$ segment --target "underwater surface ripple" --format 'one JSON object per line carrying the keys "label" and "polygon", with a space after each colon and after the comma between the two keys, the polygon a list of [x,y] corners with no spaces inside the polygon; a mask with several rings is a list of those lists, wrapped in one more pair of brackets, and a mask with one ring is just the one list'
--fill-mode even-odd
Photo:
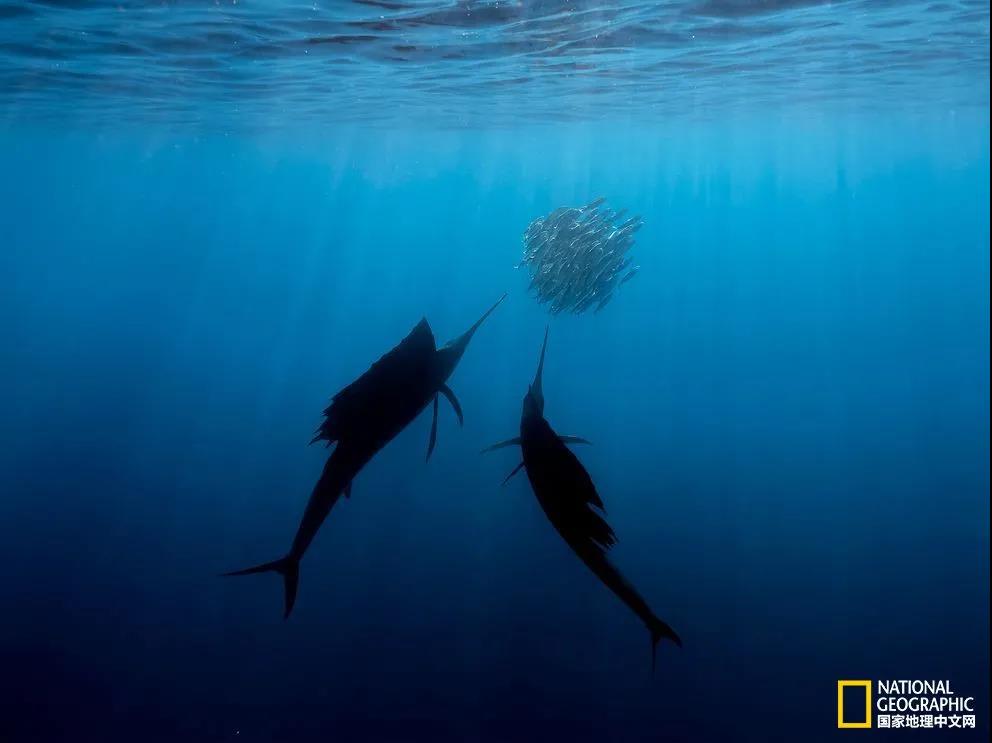
{"label": "underwater surface ripple", "polygon": [[456,125],[634,116],[648,118],[689,111],[707,117],[740,103],[772,105],[840,102],[857,109],[902,106],[988,107],[989,7],[987,2],[807,2],[803,0],[685,0],[673,3],[542,0],[531,2],[455,2],[388,0],[301,4],[245,3],[29,2],[0,2],[0,118],[8,120],[154,121],[180,124],[219,116],[266,127],[289,120],[387,122],[428,119]]}

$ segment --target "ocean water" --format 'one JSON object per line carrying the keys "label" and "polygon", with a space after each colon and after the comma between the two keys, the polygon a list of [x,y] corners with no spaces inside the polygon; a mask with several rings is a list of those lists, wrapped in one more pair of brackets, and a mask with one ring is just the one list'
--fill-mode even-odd
{"label": "ocean water", "polygon": [[[2,2],[0,13],[0,741],[675,741],[986,740],[989,728],[989,10],[984,2],[427,2],[400,0],[285,5],[240,0],[236,3]],[[220,573],[284,555],[328,452],[307,444],[328,400],[426,316],[440,344],[461,333],[504,291],[510,296],[480,329],[450,381],[464,408],[464,428],[442,400],[437,449],[426,465],[429,409],[372,460],[329,516],[302,564],[299,601],[285,622],[277,577],[219,578]],[[482,447],[514,435],[546,325],[550,328],[544,383],[547,417],[559,431],[593,440],[576,451],[596,483],[619,541],[611,556],[685,645],[661,644],[654,674],[646,629],[576,558],[550,526],[523,476],[499,485],[519,459],[510,448],[480,457]],[[601,313],[552,317],[528,295],[520,239],[532,218],[601,196],[645,219],[633,252],[642,269]],[[944,679],[975,702],[975,730],[837,730],[838,679]]]}

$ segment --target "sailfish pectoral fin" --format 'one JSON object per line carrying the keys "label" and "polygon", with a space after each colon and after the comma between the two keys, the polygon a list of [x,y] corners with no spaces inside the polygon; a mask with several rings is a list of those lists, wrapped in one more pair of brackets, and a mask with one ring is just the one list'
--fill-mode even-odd
{"label": "sailfish pectoral fin", "polygon": [[455,411],[460,426],[464,425],[462,409],[454,393],[446,384],[442,384],[439,390],[447,399]]}
{"label": "sailfish pectoral fin", "polygon": [[502,448],[515,445],[520,445],[521,441],[519,437],[516,437],[497,443],[482,449],[480,453],[487,453]]}
{"label": "sailfish pectoral fin", "polygon": [[524,461],[521,461],[506,477],[501,483],[501,487],[506,485],[506,484],[520,469],[524,467]]}
{"label": "sailfish pectoral fin", "polygon": [[439,407],[437,394],[434,395],[433,402],[433,407],[432,424],[430,433],[429,442],[426,458],[426,461],[429,461],[436,444],[438,419],[438,407]]}
{"label": "sailfish pectoral fin", "polygon": [[586,444],[591,445],[591,442],[581,437],[568,435],[559,435],[559,439],[564,443],[569,444]]}

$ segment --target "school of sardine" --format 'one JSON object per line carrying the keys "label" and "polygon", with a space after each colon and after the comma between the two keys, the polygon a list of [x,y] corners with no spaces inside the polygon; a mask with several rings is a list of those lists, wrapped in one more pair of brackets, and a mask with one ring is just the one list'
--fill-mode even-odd
{"label": "school of sardine", "polygon": [[605,206],[605,198],[600,197],[583,207],[563,207],[531,222],[525,233],[523,259],[517,267],[527,266],[531,277],[529,288],[541,304],[550,304],[549,311],[554,315],[567,311],[578,314],[593,308],[596,313],[608,304],[617,288],[638,273],[639,266],[630,266],[632,260],[626,254],[634,242],[634,235],[643,224],[639,216],[624,219],[625,210],[614,211]]}

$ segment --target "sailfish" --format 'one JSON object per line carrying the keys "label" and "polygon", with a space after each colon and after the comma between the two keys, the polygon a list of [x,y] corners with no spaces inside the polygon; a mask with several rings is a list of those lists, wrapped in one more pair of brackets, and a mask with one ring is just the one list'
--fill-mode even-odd
{"label": "sailfish", "polygon": [[353,479],[374,456],[422,412],[429,404],[433,403],[433,417],[427,452],[428,461],[435,447],[437,436],[439,395],[443,395],[452,405],[460,424],[464,422],[461,406],[447,383],[476,331],[505,298],[506,293],[464,333],[438,350],[433,331],[424,317],[399,344],[380,358],[364,373],[335,395],[323,413],[324,418],[311,442],[322,441],[334,447],[310,496],[296,534],[288,553],[277,560],[223,574],[230,577],[275,571],[282,576],[284,585],[284,618],[288,618],[293,608],[298,590],[300,561],[329,513],[342,494],[350,498]]}
{"label": "sailfish", "polygon": [[546,329],[536,375],[523,400],[519,436],[485,448],[482,453],[509,446],[521,446],[522,460],[503,481],[504,486],[522,467],[526,472],[534,493],[542,509],[556,530],[576,555],[646,626],[651,635],[652,665],[654,669],[657,645],[661,639],[667,639],[681,647],[681,639],[669,625],[657,617],[635,588],[608,559],[607,552],[616,542],[616,535],[600,513],[605,513],[604,505],[588,472],[567,445],[590,443],[581,437],[558,435],[545,418],[542,379],[548,336]]}

